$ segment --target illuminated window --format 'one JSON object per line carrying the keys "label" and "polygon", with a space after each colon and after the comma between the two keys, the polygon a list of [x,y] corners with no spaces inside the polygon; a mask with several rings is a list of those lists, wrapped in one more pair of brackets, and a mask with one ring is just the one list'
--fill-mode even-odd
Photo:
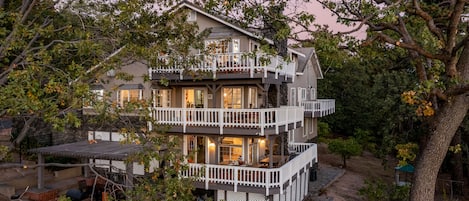
{"label": "illuminated window", "polygon": [[134,84],[130,85],[123,85],[119,87],[117,101],[120,107],[125,106],[129,103],[133,103],[137,102],[143,98],[143,86],[139,84]]}
{"label": "illuminated window", "polygon": [[156,107],[171,107],[171,90],[169,89],[154,89],[153,92],[153,106]]}
{"label": "illuminated window", "polygon": [[241,158],[242,158],[242,148],[243,140],[242,138],[227,137],[223,138],[222,143],[220,146],[220,161],[236,161]]}
{"label": "illuminated window", "polygon": [[242,88],[240,87],[232,87],[228,88],[224,88],[223,91],[223,104],[224,108],[239,109],[243,108],[242,107]]}
{"label": "illuminated window", "polygon": [[249,88],[248,99],[248,104],[249,108],[257,108],[257,88],[253,87],[251,87]]}

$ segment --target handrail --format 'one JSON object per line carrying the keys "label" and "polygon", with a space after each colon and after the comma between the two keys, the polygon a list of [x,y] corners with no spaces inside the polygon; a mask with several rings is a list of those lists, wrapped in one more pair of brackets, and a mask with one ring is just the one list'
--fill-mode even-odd
{"label": "handrail", "polygon": [[177,126],[182,126],[185,133],[187,126],[212,126],[220,128],[220,134],[223,134],[223,129],[228,127],[231,128],[253,128],[260,129],[260,135],[263,136],[266,129],[274,128],[277,134],[280,133],[279,128],[284,125],[287,130],[289,123],[304,122],[304,108],[291,106],[287,107],[258,109],[235,109],[213,108],[168,108],[154,107],[152,110],[152,116],[158,123],[163,124]]}
{"label": "handrail", "polygon": [[309,100],[301,101],[300,105],[303,107],[304,107],[305,111],[314,113],[318,112],[320,116],[325,116],[331,114],[335,112],[335,100],[333,99],[319,99],[317,100]]}
{"label": "handrail", "polygon": [[295,63],[284,61],[283,57],[259,53],[255,54],[251,52],[243,52],[239,53],[204,54],[198,54],[184,57],[160,56],[150,70],[149,69],[150,74],[155,73],[174,73],[182,75],[184,70],[188,70],[206,72],[212,72],[215,79],[217,73],[234,72],[245,72],[249,73],[251,78],[257,73],[263,73],[263,77],[267,77],[267,72],[275,73],[275,77],[278,78],[278,75],[285,75],[285,76],[293,79],[295,75]]}
{"label": "handrail", "polygon": [[233,185],[234,190],[236,193],[239,186],[245,186],[265,188],[266,190],[266,195],[269,195],[269,188],[280,188],[280,193],[283,194],[284,183],[291,179],[293,175],[297,174],[300,175],[300,171],[304,169],[308,164],[317,162],[317,145],[313,143],[306,143],[298,145],[305,148],[303,152],[280,167],[276,168],[262,168],[237,166],[206,164],[198,164],[190,163],[188,169],[180,173],[182,177],[193,177],[196,181],[204,183],[207,190],[210,183]]}

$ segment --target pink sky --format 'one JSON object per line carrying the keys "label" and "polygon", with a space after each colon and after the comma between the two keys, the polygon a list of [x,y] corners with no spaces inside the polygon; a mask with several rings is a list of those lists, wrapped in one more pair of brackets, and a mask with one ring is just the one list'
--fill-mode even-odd
{"label": "pink sky", "polygon": [[[298,12],[303,11],[314,14],[316,18],[315,22],[316,24],[327,25],[335,32],[346,32],[354,29],[352,27],[348,27],[344,25],[337,23],[337,17],[333,16],[331,12],[323,8],[322,5],[315,0],[310,0],[309,2],[305,2],[302,0],[296,0],[292,1],[288,1],[292,10],[286,12],[294,12],[294,9],[297,9]],[[366,31],[362,27],[362,29],[352,34],[351,35],[361,39],[364,39],[366,35]]]}

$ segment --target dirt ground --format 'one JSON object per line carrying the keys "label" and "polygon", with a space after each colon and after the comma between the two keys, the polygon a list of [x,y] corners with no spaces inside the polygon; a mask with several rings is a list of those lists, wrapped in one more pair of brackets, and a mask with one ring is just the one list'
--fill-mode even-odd
{"label": "dirt ground", "polygon": [[[383,166],[383,160],[375,157],[371,154],[365,151],[361,156],[350,157],[347,161],[347,166],[343,175],[323,191],[321,197],[332,197],[334,201],[361,201],[363,200],[358,193],[358,190],[364,186],[364,180],[373,180],[380,179],[386,182],[393,182],[394,178],[394,168],[396,161],[394,160],[387,162],[386,166]],[[327,149],[327,145],[321,144],[318,147],[318,156],[320,165],[327,166],[342,167],[342,161],[341,157],[330,153]]]}

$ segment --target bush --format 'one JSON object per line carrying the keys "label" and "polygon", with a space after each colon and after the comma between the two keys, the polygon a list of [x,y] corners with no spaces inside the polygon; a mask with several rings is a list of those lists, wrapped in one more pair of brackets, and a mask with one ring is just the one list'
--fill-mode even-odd
{"label": "bush", "polygon": [[370,180],[365,180],[365,186],[359,190],[359,195],[363,196],[364,200],[371,201],[407,201],[411,198],[409,196],[410,194],[410,185],[403,186],[399,186],[392,184],[387,184],[380,180],[368,181]]}
{"label": "bush", "polygon": [[343,166],[345,169],[346,165],[346,160],[350,158],[352,156],[356,156],[361,154],[362,152],[362,147],[354,138],[350,138],[345,140],[340,138],[336,139],[333,139],[329,141],[328,146],[329,149],[332,153],[337,154],[341,156],[343,160]]}
{"label": "bush", "polygon": [[355,129],[354,133],[354,137],[357,141],[357,142],[363,146],[363,149],[367,150],[373,153],[374,153],[378,152],[376,150],[377,145],[376,144],[375,138],[371,133],[371,131],[367,130],[359,129]]}

